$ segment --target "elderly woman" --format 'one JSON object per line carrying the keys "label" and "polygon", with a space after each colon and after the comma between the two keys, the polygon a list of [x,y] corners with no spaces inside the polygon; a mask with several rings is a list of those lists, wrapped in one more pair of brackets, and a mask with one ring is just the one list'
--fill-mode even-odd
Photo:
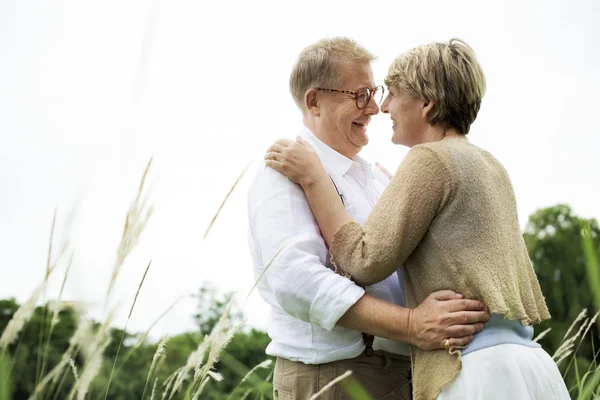
{"label": "elderly woman", "polygon": [[[532,340],[534,324],[550,318],[547,308],[520,232],[514,192],[507,171],[491,154],[470,143],[466,136],[477,115],[485,89],[484,75],[472,49],[461,40],[454,39],[446,43],[435,43],[415,48],[401,55],[391,64],[385,82],[390,91],[380,109],[393,120],[392,142],[411,148],[363,227],[354,222],[342,204],[337,190],[311,147],[299,138],[296,142],[281,139],[271,147],[265,157],[269,166],[283,173],[303,188],[338,271],[362,285],[369,285],[384,279],[394,272],[398,265],[404,264],[408,307],[415,307],[434,291],[449,289],[486,303],[493,314],[485,329],[464,350],[448,339],[443,342],[445,349],[430,351],[413,348],[413,399],[569,399],[568,393],[556,366],[548,354]],[[338,88],[352,91],[358,88]]]}

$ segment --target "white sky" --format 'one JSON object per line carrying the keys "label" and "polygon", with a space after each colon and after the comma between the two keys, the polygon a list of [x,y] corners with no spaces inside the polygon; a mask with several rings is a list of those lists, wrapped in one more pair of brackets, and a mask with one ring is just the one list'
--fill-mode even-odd
{"label": "white sky", "polygon": [[[144,167],[151,154],[155,156],[151,179],[156,182],[152,198],[158,209],[137,248],[122,270],[115,297],[124,304],[117,323],[123,324],[147,261],[154,260],[129,326],[134,330],[143,331],[174,299],[210,280],[222,289],[245,294],[254,283],[246,239],[246,192],[250,176],[246,176],[231,196],[207,241],[202,240],[203,233],[236,177],[251,160],[260,158],[270,143],[280,137],[295,137],[302,120],[287,90],[288,75],[300,50],[321,37],[343,35],[352,37],[380,57],[374,66],[377,83],[382,83],[389,64],[399,53],[421,44],[460,36],[473,46],[487,75],[488,89],[478,118],[469,134],[470,140],[492,152],[506,167],[514,182],[522,226],[534,210],[561,202],[570,204],[580,216],[600,218],[598,205],[600,176],[598,112],[600,85],[600,1],[483,1],[307,1],[292,3],[281,1],[215,1],[211,2],[168,0],[53,1],[1,0],[0,5],[0,251],[1,267],[0,298],[15,296],[23,302],[43,277],[53,207],[58,206],[60,224],[74,203],[78,203],[78,214],[69,236],[77,250],[74,268],[67,285],[65,298],[102,304],[127,208],[134,196]],[[382,113],[370,123],[371,142],[361,155],[395,170],[407,151],[390,143],[391,123]],[[190,329],[195,303],[191,300],[181,303],[155,330],[153,336]],[[255,292],[244,304],[250,325],[266,328],[268,309]],[[153,2],[156,18],[138,97],[132,95]],[[63,270],[55,274],[50,295],[56,296]]]}

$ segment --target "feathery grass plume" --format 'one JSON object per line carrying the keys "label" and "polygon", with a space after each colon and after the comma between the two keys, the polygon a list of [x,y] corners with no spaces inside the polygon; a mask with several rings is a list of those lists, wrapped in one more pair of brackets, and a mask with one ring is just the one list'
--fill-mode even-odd
{"label": "feathery grass plume", "polygon": [[136,197],[132,203],[127,213],[120,243],[117,249],[116,258],[106,295],[105,306],[106,308],[120,270],[126,259],[137,245],[140,237],[148,222],[153,212],[153,205],[147,206],[149,194],[146,194],[143,199],[142,196],[147,176],[152,163],[152,158],[151,156],[144,171]]}
{"label": "feathery grass plume", "polygon": [[[150,366],[146,381],[142,395],[140,399],[143,399],[145,394],[148,383],[152,376],[155,371],[162,360],[166,350],[166,345],[169,339],[167,335],[160,340],[155,353],[152,360],[151,366]],[[155,386],[152,391],[154,392]],[[154,387],[156,384],[155,380]]]}
{"label": "feathery grass plume", "polygon": [[[564,375],[565,377],[568,373],[572,364],[575,359],[575,355],[578,351],[580,347],[583,340],[588,333],[591,327],[593,326],[597,319],[600,314],[600,310],[589,320],[585,322],[583,324],[580,330],[584,328],[584,325],[585,329],[583,333],[580,337],[579,344],[578,342],[577,346],[573,352],[574,356],[573,357],[570,361],[565,371]],[[585,327],[586,322],[588,322],[586,327]],[[593,359],[595,360],[595,356]]]}
{"label": "feathery grass plume", "polygon": [[[154,400],[155,394],[156,394],[156,390],[158,379],[159,378],[155,378],[153,386],[151,393],[150,400]],[[142,400],[143,400],[143,396],[142,395]]]}
{"label": "feathery grass plume", "polygon": [[[36,372],[35,385],[37,386],[39,380],[43,374],[42,370],[43,356],[43,352],[42,348],[44,340],[45,328],[47,316],[47,307],[41,308],[42,315],[38,338],[39,338],[38,347],[36,367]],[[53,217],[48,248],[47,256],[45,281],[48,280],[52,262],[52,255],[53,241],[55,229],[57,213],[57,209],[55,206]],[[42,292],[42,304],[46,304],[46,285]]]}
{"label": "feathery grass plume", "polygon": [[261,368],[265,369],[269,367],[271,365],[272,361],[273,360],[268,359],[260,363],[251,369],[243,378],[233,390],[228,397],[227,400],[231,399],[231,398],[236,391],[253,373],[257,370]]}
{"label": "feathery grass plume", "polygon": [[233,303],[232,302],[211,334],[210,342],[211,344],[207,360],[202,369],[198,372],[198,368],[196,369],[196,373],[193,381],[188,390],[193,396],[198,396],[200,395],[210,376],[210,373],[218,360],[221,352],[227,345],[245,322],[245,321],[232,328],[227,328],[228,322],[227,317]]}
{"label": "feathery grass plume", "polygon": [[[172,389],[170,390],[168,399],[170,400],[175,393],[180,389],[189,372],[193,369],[198,370],[200,365],[202,365],[204,359],[204,355],[208,349],[210,345],[209,339],[210,340],[209,336],[205,336],[198,346],[196,350],[189,355],[185,365],[176,371],[175,375],[172,382]],[[169,385],[167,385],[167,389],[169,389]],[[167,391],[165,389],[165,394]]]}
{"label": "feathery grass plume", "polygon": [[79,379],[77,368],[73,359],[71,358],[69,358],[69,363],[72,369],[74,377],[76,382],[80,380]]}
{"label": "feathery grass plume", "polygon": [[15,341],[19,333],[32,316],[35,310],[36,304],[48,281],[44,280],[34,291],[26,302],[21,305],[13,315],[0,337],[0,349],[2,349],[2,354],[4,354],[8,346]]}
{"label": "feathery grass plume", "polygon": [[45,388],[48,383],[52,382],[49,393],[52,393],[55,386],[69,362],[69,360],[74,358],[79,347],[83,341],[88,340],[93,337],[93,321],[88,319],[80,319],[78,322],[77,328],[70,340],[68,349],[61,357],[61,359],[57,365],[38,383],[30,397],[30,399],[35,399]]}
{"label": "feathery grass plume", "polygon": [[107,399],[111,383],[120,351],[126,333],[127,327],[129,322],[136,303],[139,294],[142,287],[151,264],[152,260],[151,259],[147,266],[137,290],[127,318],[125,326],[123,330],[117,350],[111,371],[107,385],[105,395],[105,399]]}
{"label": "feathery grass plume", "polygon": [[324,393],[329,390],[336,384],[350,376],[353,372],[349,370],[343,374],[334,379],[326,385],[319,391],[311,396],[309,400],[314,400]]}
{"label": "feathery grass plume", "polygon": [[218,372],[210,371],[208,371],[208,375],[214,380],[218,382],[220,382],[223,380],[223,376]]}
{"label": "feathery grass plume", "polygon": [[[218,355],[223,348],[228,343],[231,332],[229,316],[233,305],[233,298],[217,323],[213,328],[211,332],[205,340],[210,346],[209,353],[206,362],[201,369],[201,361],[195,365],[194,381],[201,377],[203,379],[212,368],[214,364],[218,361]],[[238,329],[233,329],[234,333]]]}
{"label": "feathery grass plume", "polygon": [[4,354],[8,346],[15,340],[19,333],[32,316],[35,310],[35,306],[46,287],[49,279],[57,264],[51,264],[51,252],[53,240],[56,217],[56,210],[55,212],[50,235],[47,265],[46,273],[43,282],[35,289],[26,302],[21,305],[13,315],[12,319],[8,323],[0,337],[0,349],[3,351],[0,354]]}
{"label": "feathery grass plume", "polygon": [[191,400],[198,400],[199,398],[199,396],[210,379],[210,376],[207,376],[205,380],[203,380],[199,387],[194,393],[191,398]]}
{"label": "feathery grass plume", "polygon": [[247,165],[242,172],[237,178],[224,199],[219,208],[214,216],[205,232],[204,237],[205,240],[207,236],[225,204],[227,201],[229,197],[235,188],[247,171],[248,169],[251,165],[253,161],[252,161],[247,164]]}
{"label": "feathery grass plume", "polygon": [[161,400],[167,400],[167,396],[171,393],[171,389],[180,372],[184,367],[181,367],[177,369],[162,383],[165,388],[162,395]]}
{"label": "feathery grass plume", "polygon": [[[77,400],[84,400],[89,390],[90,385],[101,369],[103,360],[103,354],[110,342],[110,337],[107,336],[98,346],[98,347],[89,360],[85,363],[82,375],[79,380],[74,384],[77,389]],[[69,400],[73,398],[73,396],[69,396]]]}
{"label": "feathery grass plume", "polygon": [[564,342],[576,325],[587,316],[587,309],[583,309],[576,318],[570,326],[564,336],[561,342],[561,343]]}
{"label": "feathery grass plume", "polygon": [[[563,341],[552,357],[558,367],[569,355],[573,353],[573,349],[576,341],[581,335],[587,326],[589,319],[585,318],[576,334],[565,340],[563,338]],[[568,333],[570,332],[575,323],[579,322],[579,317],[571,326],[568,331]],[[580,315],[584,314],[583,311]]]}
{"label": "feathery grass plume", "polygon": [[72,251],[65,272],[59,293],[58,300],[55,302],[49,303],[47,304],[52,312],[52,316],[50,324],[50,327],[46,343],[42,360],[42,364],[41,369],[40,378],[44,376],[45,372],[45,368],[48,356],[49,349],[50,345],[50,341],[56,325],[59,321],[58,315],[61,310],[68,306],[74,308],[74,303],[69,303],[61,302],[62,297],[68,276],[72,265],[73,257],[74,253]]}
{"label": "feathery grass plume", "polygon": [[548,334],[551,330],[551,328],[548,328],[542,332],[533,339],[533,342],[537,342],[536,343]]}
{"label": "feathery grass plume", "polygon": [[113,309],[109,314],[106,320],[97,331],[91,340],[87,340],[82,342],[80,347],[85,360],[80,378],[71,389],[68,398],[70,400],[76,395],[78,400],[84,400],[89,390],[90,385],[100,371],[102,365],[104,352],[111,340],[110,333],[110,325],[113,320],[115,311]]}

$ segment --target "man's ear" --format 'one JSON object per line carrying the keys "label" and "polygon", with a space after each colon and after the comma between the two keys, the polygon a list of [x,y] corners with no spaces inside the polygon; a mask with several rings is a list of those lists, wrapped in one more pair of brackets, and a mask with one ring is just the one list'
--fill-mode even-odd
{"label": "man's ear", "polygon": [[314,116],[320,116],[320,107],[318,95],[318,91],[312,87],[311,89],[307,90],[304,97],[304,105],[307,111]]}
{"label": "man's ear", "polygon": [[425,99],[422,104],[422,115],[425,120],[429,121],[429,116],[433,109],[435,105],[435,102],[431,100]]}

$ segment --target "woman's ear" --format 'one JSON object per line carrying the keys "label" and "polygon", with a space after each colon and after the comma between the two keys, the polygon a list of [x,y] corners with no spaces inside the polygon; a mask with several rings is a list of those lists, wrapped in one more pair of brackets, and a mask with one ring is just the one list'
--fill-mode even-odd
{"label": "woman's ear", "polygon": [[304,97],[304,105],[307,111],[314,116],[320,116],[320,108],[318,95],[318,91],[312,87],[311,89],[307,90]]}
{"label": "woman's ear", "polygon": [[422,115],[425,120],[429,121],[429,115],[432,111],[435,105],[435,102],[431,100],[425,99],[422,104]]}

